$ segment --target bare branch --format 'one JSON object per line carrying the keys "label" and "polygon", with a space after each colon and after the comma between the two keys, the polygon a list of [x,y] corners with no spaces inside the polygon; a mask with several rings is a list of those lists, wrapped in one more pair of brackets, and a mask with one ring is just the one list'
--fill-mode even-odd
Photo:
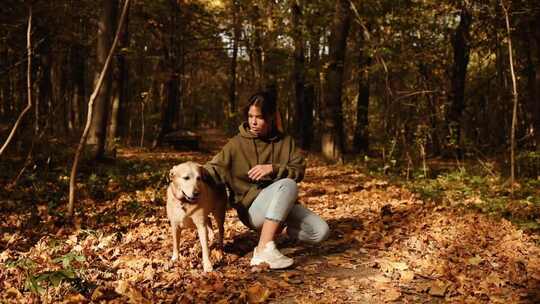
{"label": "bare branch", "polygon": [[32,51],[31,38],[32,16],[32,6],[30,6],[29,9],[28,25],[27,30],[27,91],[27,105],[20,114],[11,131],[6,141],[0,150],[0,157],[12,139],[18,127],[26,113],[31,109],[32,105],[32,101],[31,86],[32,88],[31,79],[31,65]]}
{"label": "bare branch", "polygon": [[92,118],[94,102],[101,88],[104,79],[111,62],[112,56],[117,46],[121,30],[130,4],[130,0],[125,0],[124,5],[112,45],[101,72],[93,92],[89,99],[86,125],[77,148],[72,166],[70,178],[69,199],[67,216],[71,218],[73,215],[73,211],[76,183],[76,176],[80,155],[85,145],[89,131]]}

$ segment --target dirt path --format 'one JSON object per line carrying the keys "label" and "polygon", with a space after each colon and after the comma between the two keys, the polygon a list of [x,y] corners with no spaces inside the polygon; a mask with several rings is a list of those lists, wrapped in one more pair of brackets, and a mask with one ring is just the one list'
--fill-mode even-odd
{"label": "dirt path", "polygon": [[[327,220],[332,230],[329,240],[317,245],[305,245],[280,237],[278,244],[288,256],[295,257],[295,266],[289,270],[277,271],[248,267],[252,249],[258,236],[238,223],[234,211],[229,211],[226,220],[226,255],[217,265],[213,273],[202,273],[199,248],[194,232],[186,233],[181,248],[182,258],[176,263],[169,262],[171,243],[163,200],[164,189],[152,183],[134,192],[120,192],[113,200],[97,203],[89,199],[84,206],[86,216],[80,220],[80,229],[62,230],[54,227],[44,228],[38,239],[27,251],[17,250],[17,239],[23,240],[27,234],[10,233],[12,249],[5,249],[0,256],[0,288],[2,301],[24,302],[62,299],[66,302],[93,301],[97,302],[168,303],[382,303],[386,302],[409,303],[465,302],[498,303],[538,303],[540,299],[540,251],[537,238],[523,234],[510,223],[470,211],[457,210],[420,200],[414,193],[368,175],[362,169],[349,166],[330,166],[310,156],[305,180],[300,187],[300,201]],[[6,267],[8,262],[28,258],[39,262],[40,266],[32,271],[59,270],[51,265],[54,257],[69,252],[80,252],[86,259],[77,268],[78,280],[65,280],[58,288],[49,288],[41,298],[24,288],[26,277],[22,267]],[[122,158],[139,160],[153,170],[161,170],[180,160],[193,159],[201,162],[210,159],[211,153],[122,151]]]}

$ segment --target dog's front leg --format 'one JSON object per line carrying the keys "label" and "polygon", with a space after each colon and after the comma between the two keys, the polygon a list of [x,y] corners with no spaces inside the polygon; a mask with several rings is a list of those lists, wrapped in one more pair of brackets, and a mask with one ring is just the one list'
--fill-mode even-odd
{"label": "dog's front leg", "polygon": [[181,228],[176,223],[172,223],[171,221],[171,229],[173,240],[172,239],[173,244],[173,248],[171,260],[174,261],[176,261],[177,260],[179,255],[178,251],[179,243],[179,235]]}
{"label": "dog's front leg", "polygon": [[207,230],[207,225],[204,220],[202,223],[197,223],[197,229],[202,251],[203,268],[205,272],[209,272],[213,271],[213,267],[209,257],[208,239]]}

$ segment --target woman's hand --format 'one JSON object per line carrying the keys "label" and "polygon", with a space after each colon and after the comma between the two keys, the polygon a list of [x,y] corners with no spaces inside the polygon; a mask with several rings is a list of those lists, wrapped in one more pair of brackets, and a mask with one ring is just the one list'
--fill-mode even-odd
{"label": "woman's hand", "polygon": [[266,164],[264,165],[257,165],[252,168],[248,171],[248,177],[253,180],[257,181],[272,173],[273,172],[273,168],[271,164]]}

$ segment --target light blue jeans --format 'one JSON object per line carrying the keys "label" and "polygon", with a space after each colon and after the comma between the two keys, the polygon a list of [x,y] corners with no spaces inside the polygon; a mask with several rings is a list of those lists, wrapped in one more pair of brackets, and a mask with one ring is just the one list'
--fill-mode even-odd
{"label": "light blue jeans", "polygon": [[272,183],[261,191],[248,210],[249,220],[252,226],[257,229],[261,229],[265,219],[286,223],[287,233],[291,238],[310,243],[318,243],[323,241],[328,238],[329,232],[329,226],[321,217],[301,205],[296,203],[298,196],[298,187],[296,182],[290,178],[285,178]]}

